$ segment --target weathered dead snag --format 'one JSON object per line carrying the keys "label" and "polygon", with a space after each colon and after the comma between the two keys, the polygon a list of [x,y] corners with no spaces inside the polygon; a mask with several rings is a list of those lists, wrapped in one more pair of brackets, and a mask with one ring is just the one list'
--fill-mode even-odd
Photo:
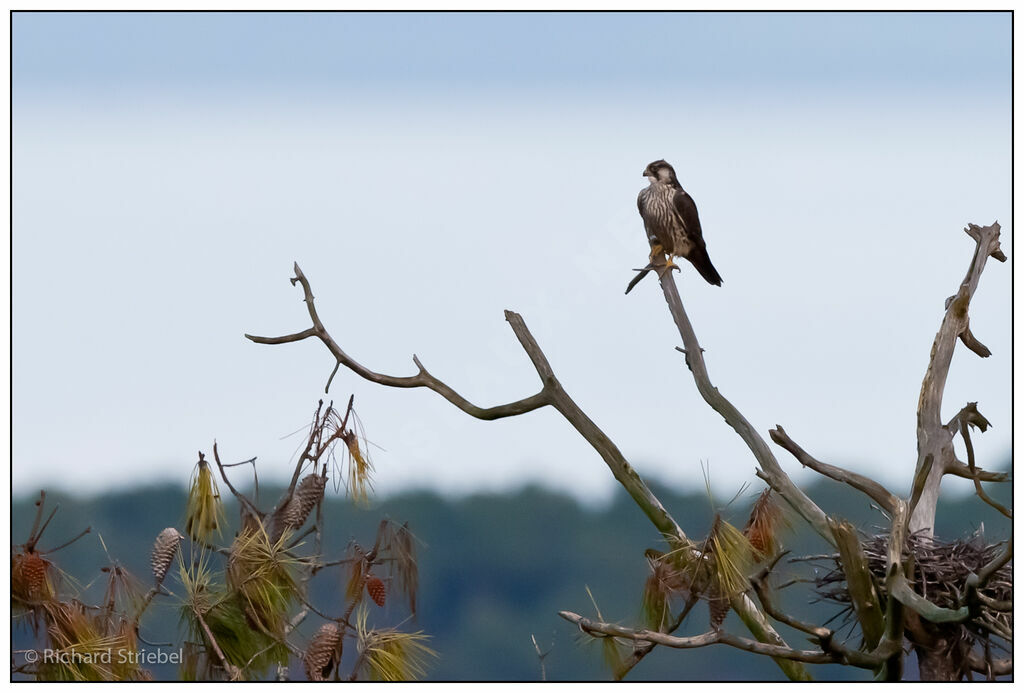
{"label": "weathered dead snag", "polygon": [[[807,633],[819,648],[813,651],[784,650],[762,646],[719,631],[716,622],[707,634],[685,638],[668,635],[680,625],[639,631],[589,620],[567,611],[560,614],[590,634],[642,642],[645,653],[655,645],[684,648],[723,644],[757,653],[811,663],[838,663],[870,670],[881,680],[899,680],[903,675],[903,643],[907,640],[917,655],[922,678],[936,680],[969,679],[974,672],[990,678],[1012,673],[1012,573],[1008,566],[1013,545],[986,544],[982,536],[945,543],[932,537],[940,481],[946,473],[973,479],[978,497],[1012,520],[1012,511],[989,498],[981,482],[1006,481],[1006,475],[978,469],[969,434],[973,427],[983,432],[991,425],[971,402],[945,425],[940,420],[943,390],[957,340],[982,358],[992,353],[969,331],[968,309],[988,257],[1006,261],[999,247],[999,224],[984,227],[970,225],[964,230],[977,244],[968,271],[956,294],[946,302],[946,312],[934,344],[922,388],[918,412],[918,460],[913,486],[907,498],[900,497],[867,476],[819,461],[803,449],[778,425],[769,436],[804,466],[862,492],[890,518],[890,532],[874,537],[861,537],[851,525],[826,514],[789,479],[762,438],[724,395],[711,384],[701,349],[670,273],[660,279],[669,310],[684,342],[681,350],[701,396],[742,438],[759,464],[757,475],[837,552],[826,557],[831,567],[816,585],[822,596],[844,605],[847,622],[858,625],[863,639],[856,649],[839,642],[835,629],[804,623],[778,609],[769,580],[775,562],[766,563],[749,582],[765,613],[777,621]],[[687,610],[694,594],[692,583],[670,585],[670,589]],[[968,462],[957,460],[952,443],[957,433],[964,439]],[[659,579],[660,564],[653,564],[652,577]],[[702,550],[707,562],[715,559],[712,551]],[[672,621],[668,609],[658,626]]]}
{"label": "weathered dead snag", "polygon": [[[789,478],[764,438],[711,382],[702,350],[684,307],[672,274],[661,276],[661,288],[683,343],[681,350],[700,395],[747,444],[758,465],[757,474],[770,489],[742,532],[716,515],[704,539],[689,538],[614,444],[565,391],[521,315],[507,310],[505,316],[542,382],[539,392],[513,402],[487,407],[476,406],[429,372],[415,355],[416,373],[405,377],[376,373],[350,357],[323,325],[316,311],[309,282],[296,263],[292,283],[301,285],[311,327],[280,337],[245,336],[256,343],[272,345],[317,338],[336,360],[327,387],[341,365],[365,379],[389,387],[431,389],[471,417],[488,420],[521,415],[545,406],[553,407],[591,445],[662,536],[667,550],[646,553],[653,574],[643,592],[648,628],[634,629],[564,611],[559,614],[589,635],[632,646],[632,655],[618,660],[614,674],[620,679],[657,645],[685,649],[720,644],[772,657],[789,679],[810,679],[806,664],[835,663],[866,669],[884,681],[903,677],[905,641],[916,650],[923,675],[935,679],[961,678],[975,672],[992,677],[1012,672],[1012,661],[996,652],[1012,643],[1012,626],[1005,615],[1012,607],[1012,582],[1007,582],[1011,549],[983,545],[982,538],[946,545],[931,537],[941,479],[946,473],[973,479],[979,497],[1010,518],[1013,512],[989,498],[981,483],[1005,481],[1007,476],[977,467],[969,430],[991,426],[972,402],[945,425],[939,420],[944,386],[957,340],[982,358],[991,353],[971,331],[967,311],[988,257],[1006,261],[999,245],[999,225],[967,227],[976,247],[968,271],[956,294],[949,299],[924,378],[918,410],[918,457],[913,486],[905,498],[859,473],[817,460],[778,426],[768,436],[804,466],[862,492],[887,515],[890,527],[882,536],[864,538],[851,525],[827,514]],[[803,622],[779,609],[770,577],[779,559],[776,497],[809,525],[832,550],[829,573],[819,587],[848,608],[863,637],[857,647],[840,640],[835,629]],[[673,636],[699,601],[707,602],[712,617],[707,632],[693,636]],[[807,634],[814,649],[792,649],[772,627],[772,620]],[[727,611],[734,610],[753,638],[741,637],[722,630]],[[964,438],[968,461],[957,460],[952,444],[955,435]],[[967,561],[950,573],[948,561]]]}

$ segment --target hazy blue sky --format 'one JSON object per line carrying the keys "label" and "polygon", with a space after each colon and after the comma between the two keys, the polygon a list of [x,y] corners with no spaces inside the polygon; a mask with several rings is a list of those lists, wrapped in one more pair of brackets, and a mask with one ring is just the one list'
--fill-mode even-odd
{"label": "hazy blue sky", "polygon": [[[375,370],[409,375],[414,351],[431,371],[481,406],[516,399],[537,390],[536,376],[502,316],[505,307],[522,313],[565,386],[645,476],[683,486],[702,486],[701,461],[724,497],[753,477],[754,461],[740,440],[701,400],[675,346],[680,342],[656,285],[648,279],[627,297],[621,291],[648,252],[635,201],[646,163],[666,157],[698,204],[711,257],[726,283],[712,288],[684,266],[680,285],[715,383],[762,432],[778,423],[817,457],[871,473],[905,492],[915,461],[914,419],[919,387],[944,305],[966,271],[973,247],[962,226],[1002,222],[1004,249],[1012,259],[1010,14],[16,14],[13,20],[13,480],[17,493],[44,485],[93,490],[163,479],[186,480],[199,448],[208,452],[215,437],[228,460],[260,456],[262,478],[284,473],[300,438],[282,438],[307,422],[333,364],[318,342],[264,348],[245,341],[242,333],[283,334],[308,326],[299,291],[287,282],[295,260],[311,279],[323,320],[349,354]],[[342,371],[331,388],[338,401],[352,392],[374,450],[380,492],[421,485],[461,493],[534,481],[604,499],[615,484],[598,456],[551,410],[489,424],[469,419],[431,392],[383,389]],[[972,307],[972,329],[995,353],[987,361],[958,351],[947,389],[946,414],[975,399],[995,427],[975,441],[983,465],[1001,465],[1010,455],[1010,266],[991,262]],[[777,450],[784,467],[806,478],[784,451]]]}

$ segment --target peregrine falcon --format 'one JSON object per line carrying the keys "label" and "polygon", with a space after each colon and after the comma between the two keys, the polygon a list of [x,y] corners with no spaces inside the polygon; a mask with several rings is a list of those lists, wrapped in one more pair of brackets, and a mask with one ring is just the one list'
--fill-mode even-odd
{"label": "peregrine falcon", "polygon": [[[650,181],[649,186],[640,191],[637,202],[651,248],[650,263],[631,283],[626,293],[651,269],[658,269],[659,275],[677,266],[671,260],[675,257],[684,257],[691,262],[705,280],[713,285],[720,286],[722,279],[712,264],[706,249],[696,206],[690,195],[685,192],[678,181],[673,167],[664,160],[658,160],[648,165],[642,174]],[[669,255],[665,264],[656,263],[657,258],[664,253]]]}

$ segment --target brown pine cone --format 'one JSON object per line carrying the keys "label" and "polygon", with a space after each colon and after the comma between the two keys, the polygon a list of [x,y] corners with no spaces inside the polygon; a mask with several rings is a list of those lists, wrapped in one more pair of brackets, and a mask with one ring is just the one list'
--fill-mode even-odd
{"label": "brown pine cone", "polygon": [[730,604],[728,599],[724,597],[715,597],[708,600],[710,616],[710,625],[714,630],[718,630],[724,621],[730,609]]}
{"label": "brown pine cone", "polygon": [[31,552],[24,555],[20,565],[22,575],[27,595],[31,601],[47,596],[47,570],[48,562],[37,553]]}
{"label": "brown pine cone", "polygon": [[371,575],[366,578],[366,589],[368,594],[379,607],[384,607],[386,600],[386,587],[383,581],[375,576]]}
{"label": "brown pine cone", "polygon": [[179,544],[184,537],[179,531],[172,527],[168,527],[161,531],[154,544],[151,557],[152,570],[157,586],[161,585],[175,556]]}
{"label": "brown pine cone", "polygon": [[342,644],[341,632],[335,623],[325,623],[318,631],[309,643],[304,658],[306,674],[309,681],[324,681],[329,678],[341,656]]}
{"label": "brown pine cone", "polygon": [[315,474],[310,474],[303,478],[295,488],[293,496],[280,512],[279,522],[275,522],[275,534],[279,535],[285,528],[295,530],[301,527],[305,522],[312,510],[323,497],[326,483],[326,477]]}

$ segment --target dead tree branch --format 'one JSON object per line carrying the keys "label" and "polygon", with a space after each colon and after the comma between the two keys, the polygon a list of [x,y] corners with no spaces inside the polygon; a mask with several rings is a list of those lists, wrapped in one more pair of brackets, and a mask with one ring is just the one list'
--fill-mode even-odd
{"label": "dead tree branch", "polygon": [[841,568],[846,581],[846,590],[863,635],[864,642],[867,647],[874,648],[882,639],[885,629],[884,617],[882,611],[882,603],[871,572],[868,559],[854,527],[846,521],[840,522],[831,521],[831,526],[837,541],[838,553],[837,562]]}
{"label": "dead tree branch", "polygon": [[997,611],[1012,612],[1013,608],[1012,600],[999,600],[986,597],[981,591],[1002,567],[1006,565],[1012,558],[1013,552],[1013,542],[1008,542],[1005,550],[975,573],[970,574],[966,581],[966,591],[963,602],[971,617],[976,617],[979,613],[982,605]]}
{"label": "dead tree branch", "polygon": [[945,424],[945,428],[955,435],[960,429],[960,422],[965,421],[973,427],[979,428],[984,433],[992,424],[980,412],[977,406],[977,402],[968,402],[949,422]]}
{"label": "dead tree branch", "polygon": [[[681,350],[701,396],[743,440],[758,463],[757,474],[829,544],[839,549],[838,560],[865,642],[857,649],[837,642],[834,630],[802,621],[778,609],[764,580],[772,566],[750,580],[764,611],[743,591],[730,594],[729,604],[755,638],[743,638],[717,630],[688,638],[672,635],[700,595],[688,597],[687,606],[667,631],[635,630],[562,611],[559,615],[592,636],[630,639],[635,645],[630,668],[657,645],[686,649],[722,644],[773,658],[791,679],[809,679],[803,663],[839,663],[872,670],[883,680],[901,679],[904,665],[903,641],[908,636],[920,655],[933,658],[928,665],[935,668],[942,654],[927,648],[928,628],[972,622],[986,638],[985,630],[1007,640],[1013,640],[1002,614],[1013,605],[999,591],[981,592],[990,576],[1003,568],[1013,554],[1010,548],[967,579],[965,591],[955,590],[952,602],[945,591],[936,604],[926,582],[915,582],[914,542],[932,530],[941,477],[948,473],[972,479],[979,497],[1010,518],[1013,513],[989,498],[980,482],[1007,480],[1007,475],[977,469],[969,428],[985,431],[990,424],[971,402],[945,425],[939,419],[945,383],[957,340],[982,358],[992,353],[971,332],[967,311],[988,257],[1006,261],[999,247],[999,224],[986,227],[971,225],[965,230],[976,242],[974,256],[959,290],[948,301],[922,386],[917,422],[918,460],[909,500],[905,500],[867,476],[819,461],[794,442],[780,425],[768,432],[774,442],[789,451],[802,465],[863,492],[890,517],[890,532],[873,556],[878,572],[873,576],[862,542],[853,527],[829,517],[788,477],[764,439],[733,404],[711,382],[700,345],[683,305],[673,275],[668,272],[659,277],[664,296],[683,343]],[[472,403],[428,371],[414,354],[415,375],[395,376],[373,372],[347,355],[327,330],[317,313],[310,284],[296,263],[292,285],[300,283],[312,327],[283,337],[245,336],[258,344],[281,344],[316,337],[328,348],[335,360],[328,386],[341,364],[366,380],[393,388],[429,388],[472,417],[487,420],[516,416],[547,406],[556,409],[599,454],[613,474],[675,550],[698,551],[611,440],[568,395],[520,314],[506,310],[505,316],[542,383],[539,392],[526,398],[486,408]],[[770,624],[768,617],[808,634],[819,650],[799,650],[789,647]],[[988,675],[1005,664],[992,658],[986,644],[984,659],[963,665],[968,669],[983,666]],[[957,460],[952,446],[957,433],[967,447],[967,464]],[[318,458],[312,436],[304,458]],[[302,464],[301,458],[291,483],[294,488]]]}
{"label": "dead tree branch", "polygon": [[683,306],[674,278],[671,273],[664,273],[659,279],[671,314],[684,343],[683,352],[700,394],[713,409],[720,414],[745,442],[759,464],[762,478],[821,536],[830,544],[834,543],[825,514],[784,472],[764,440],[733,404],[720,393],[710,380],[704,360],[703,351]]}
{"label": "dead tree branch", "polygon": [[464,412],[477,419],[492,420],[524,414],[545,406],[552,406],[592,445],[608,466],[617,480],[622,484],[656,527],[676,547],[688,545],[686,535],[611,440],[579,407],[563,389],[541,349],[520,315],[511,311],[505,311],[505,317],[541,379],[542,387],[537,394],[510,403],[489,407],[480,407],[468,401],[447,384],[430,374],[414,354],[413,359],[418,371],[415,375],[399,377],[377,373],[365,367],[346,354],[324,326],[316,310],[310,284],[296,262],[292,284],[301,284],[312,327],[296,334],[273,338],[245,335],[251,341],[261,344],[280,344],[313,337],[318,338],[339,362],[364,379],[389,387],[406,388],[424,387],[437,393]]}
{"label": "dead tree branch", "polygon": [[993,472],[978,468],[976,468],[973,474],[967,465],[955,459],[947,464],[946,471],[947,474],[964,478],[986,482],[1006,482],[1010,481],[1010,476],[1004,472]]}
{"label": "dead tree branch", "polygon": [[897,500],[896,496],[887,490],[879,483],[863,475],[843,469],[839,467],[821,462],[810,455],[791,439],[781,426],[777,425],[775,429],[769,431],[772,440],[790,452],[803,465],[827,477],[840,482],[845,483],[867,495],[889,513],[893,513]]}
{"label": "dead tree branch", "polygon": [[[257,522],[261,522],[264,515],[252,502],[248,497],[238,491],[230,481],[225,471],[225,468],[220,459],[217,444],[215,440],[213,446],[214,459],[220,473],[221,477],[225,484],[238,501],[243,511],[250,514]],[[205,464],[206,463],[202,452],[199,452],[199,464]]]}
{"label": "dead tree branch", "polygon": [[35,503],[36,511],[33,523],[29,533],[29,538],[25,545],[26,550],[34,550],[36,544],[40,536],[39,527],[41,521],[46,495],[45,490],[40,490],[40,497]]}
{"label": "dead tree branch", "polygon": [[[365,367],[346,354],[325,327],[316,310],[310,283],[296,263],[291,283],[301,285],[312,327],[291,335],[269,338],[246,334],[247,339],[260,344],[280,344],[315,337],[324,344],[336,360],[364,379],[389,387],[408,388],[423,387],[433,390],[464,412],[476,418],[491,420],[524,414],[545,406],[550,406],[560,413],[600,455],[615,477],[674,549],[691,550],[691,545],[684,532],[606,434],[591,420],[562,387],[546,357],[520,315],[511,311],[505,311],[505,316],[518,340],[530,359],[542,383],[541,391],[532,396],[506,404],[483,408],[471,403],[442,381],[430,374],[414,354],[413,359],[418,371],[416,375],[400,377],[377,373]],[[745,594],[732,599],[732,607],[755,636],[773,647],[785,648],[784,643],[755,605]],[[823,514],[782,474],[781,484],[789,483],[790,502],[800,503],[800,498],[805,499],[804,511],[813,516],[812,507],[823,518]],[[807,678],[807,673],[794,663],[783,663],[783,668],[791,678]],[[768,447],[761,441],[762,447],[770,458]]]}
{"label": "dead tree branch", "polygon": [[[485,408],[474,405],[449,386],[429,373],[414,354],[413,360],[419,371],[414,376],[393,376],[374,372],[356,361],[345,353],[325,328],[315,308],[313,294],[309,283],[296,262],[294,266],[295,277],[291,279],[292,284],[301,284],[307,309],[313,326],[298,333],[281,337],[263,337],[246,334],[246,338],[256,343],[273,345],[298,341],[312,337],[319,338],[339,362],[366,380],[389,387],[404,388],[424,387],[433,390],[470,416],[485,420],[493,420],[523,414],[550,403],[546,388],[534,395],[514,402]],[[530,354],[532,359],[537,354]],[[545,374],[541,373],[542,381]]]}
{"label": "dead tree branch", "polygon": [[820,641],[830,639],[834,633],[829,629],[804,622],[783,612],[776,604],[767,583],[767,579],[774,565],[782,555],[781,553],[770,565],[765,567],[760,573],[751,578],[751,583],[766,614],[783,624],[812,636]]}
{"label": "dead tree branch", "polygon": [[973,671],[986,675],[990,677],[1012,675],[1013,673],[1013,662],[1012,658],[998,659],[990,662],[976,653],[972,652],[968,654],[968,662]]}
{"label": "dead tree branch", "polygon": [[900,500],[891,516],[891,526],[889,539],[886,549],[886,590],[889,597],[886,601],[886,606],[884,623],[885,627],[882,643],[889,642],[900,646],[885,663],[878,676],[882,680],[893,681],[902,679],[904,667],[902,645],[904,637],[905,623],[904,602],[894,594],[894,590],[906,582],[902,560],[902,554],[907,534],[907,518],[909,511],[905,502]]}
{"label": "dead tree branch", "polygon": [[[746,627],[759,642],[775,648],[789,649],[788,645],[773,627],[765,615],[754,603],[746,593],[742,593],[730,599],[730,606]],[[768,655],[773,657],[775,662],[790,680],[799,681],[808,681],[812,680],[810,673],[796,660],[787,657]]]}
{"label": "dead tree branch", "polygon": [[690,649],[704,647],[715,644],[721,644],[757,654],[799,662],[816,664],[835,663],[846,663],[864,668],[875,669],[888,655],[888,650],[882,650],[869,654],[859,653],[855,661],[844,661],[840,655],[819,650],[799,650],[740,637],[720,630],[713,630],[696,636],[684,637],[675,636],[660,632],[647,630],[637,630],[609,623],[594,621],[569,611],[560,611],[559,616],[576,625],[585,633],[621,638],[639,642],[647,642],[679,649]]}
{"label": "dead tree branch", "polygon": [[[644,642],[636,645],[627,660],[623,662],[621,667],[616,673],[616,680],[621,680],[658,645],[653,642]],[[691,596],[684,605],[680,613],[664,631],[666,633],[674,633],[682,624],[692,609],[699,601],[699,597]]]}
{"label": "dead tree branch", "polygon": [[551,651],[550,649],[543,652],[541,651],[534,635],[531,633],[531,639],[537,656],[541,674],[541,681],[546,683],[546,669],[544,661],[547,656]]}
{"label": "dead tree branch", "polygon": [[974,352],[984,356],[990,353],[970,332],[968,310],[988,258],[992,257],[1001,262],[1007,260],[999,245],[1000,225],[996,221],[991,226],[981,227],[971,224],[964,230],[977,244],[965,277],[956,294],[947,301],[945,314],[932,346],[931,356],[922,385],[918,407],[917,426],[918,458],[915,474],[915,487],[919,488],[918,500],[909,519],[909,532],[932,531],[942,477],[954,463],[952,433],[940,420],[943,394],[956,343],[960,339]]}
{"label": "dead tree branch", "polygon": [[1002,505],[992,499],[985,491],[978,476],[978,471],[976,466],[974,450],[969,431],[969,425],[966,420],[960,419],[960,429],[961,437],[966,447],[968,459],[967,466],[975,487],[976,493],[980,499],[995,509],[1007,518],[1012,520],[1012,512]]}
{"label": "dead tree branch", "polygon": [[43,551],[39,551],[40,554],[49,554],[60,550],[72,544],[91,532],[91,526],[86,528],[72,538],[55,547],[50,548]]}
{"label": "dead tree branch", "polygon": [[839,662],[862,668],[873,670],[877,669],[885,659],[898,649],[898,645],[890,642],[870,653],[847,647],[836,640],[834,630],[801,621],[782,611],[775,603],[765,582],[766,574],[752,578],[752,585],[766,613],[776,620],[811,636],[812,642],[817,642],[822,651],[831,654]]}
{"label": "dead tree branch", "polygon": [[228,673],[232,681],[241,679],[241,670],[236,667],[230,662],[229,662],[221,649],[208,625],[199,610],[193,610],[198,622],[201,626],[212,648],[216,654],[226,672]]}

